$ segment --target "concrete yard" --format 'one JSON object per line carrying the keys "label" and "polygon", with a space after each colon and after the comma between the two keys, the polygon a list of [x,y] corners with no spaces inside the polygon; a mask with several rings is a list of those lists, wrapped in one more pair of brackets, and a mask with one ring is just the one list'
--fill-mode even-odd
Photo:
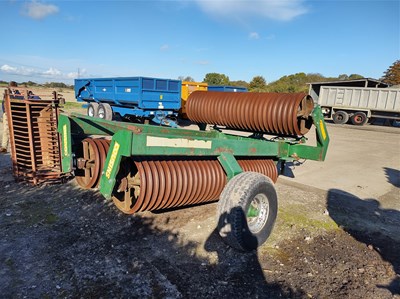
{"label": "concrete yard", "polygon": [[[284,178],[291,181],[325,190],[334,189],[339,189],[364,199],[371,198],[378,198],[393,189],[394,186],[400,187],[400,177],[399,173],[400,165],[400,129],[396,127],[378,126],[369,125],[362,127],[358,127],[351,125],[337,125],[328,123],[328,129],[331,139],[326,160],[322,163],[314,161],[306,161],[303,166],[292,167],[293,176],[287,171],[288,177]],[[310,142],[314,142],[314,138],[310,137]]]}

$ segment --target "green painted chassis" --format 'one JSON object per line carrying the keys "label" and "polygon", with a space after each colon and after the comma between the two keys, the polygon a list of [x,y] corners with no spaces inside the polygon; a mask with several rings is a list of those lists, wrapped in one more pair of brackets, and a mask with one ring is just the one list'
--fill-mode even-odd
{"label": "green painted chassis", "polygon": [[320,106],[316,106],[311,115],[315,127],[317,144],[313,146],[305,145],[306,138],[302,138],[296,141],[292,139],[278,138],[270,140],[236,136],[223,133],[216,130],[206,131],[196,131],[183,129],[104,120],[76,114],[66,115],[62,113],[59,117],[58,131],[61,139],[62,170],[67,173],[73,171],[73,151],[85,137],[91,135],[112,136],[112,139],[100,180],[99,191],[105,198],[109,199],[113,190],[122,157],[141,156],[213,156],[217,158],[227,175],[228,180],[243,171],[237,162],[234,156],[252,156],[271,158],[275,160],[292,161],[296,159],[307,159],[321,161],[325,159],[329,141],[328,135]]}

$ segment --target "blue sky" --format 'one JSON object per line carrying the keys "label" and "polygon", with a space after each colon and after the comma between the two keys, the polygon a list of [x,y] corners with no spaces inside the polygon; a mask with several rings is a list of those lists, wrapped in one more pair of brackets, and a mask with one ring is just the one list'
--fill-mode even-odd
{"label": "blue sky", "polygon": [[61,81],[71,84],[78,74],[82,77],[148,76],[166,78],[177,78],[181,76],[190,76],[201,82],[206,74],[212,72],[224,73],[232,80],[244,80],[249,82],[255,76],[262,75],[269,83],[283,76],[299,72],[318,73],[328,76],[357,73],[366,77],[379,78],[392,63],[400,58],[400,1],[371,0],[341,1],[308,1],[304,0],[246,1],[207,0],[151,1],[32,1],[0,0],[2,39],[0,46],[0,80],[32,81],[41,82]]}

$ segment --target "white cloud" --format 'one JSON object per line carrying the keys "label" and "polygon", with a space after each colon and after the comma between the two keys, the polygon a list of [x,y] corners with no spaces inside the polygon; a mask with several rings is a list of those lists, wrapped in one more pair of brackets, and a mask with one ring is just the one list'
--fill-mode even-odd
{"label": "white cloud", "polygon": [[61,71],[60,71],[56,69],[51,67],[51,68],[46,71],[45,70],[42,74],[45,76],[54,77],[58,77],[62,75]]}
{"label": "white cloud", "polygon": [[[78,73],[74,72],[64,73],[56,68],[52,67],[46,70],[41,70],[33,68],[21,66],[17,67],[5,64],[0,67],[0,72],[2,72],[11,75],[17,75],[37,78],[38,77],[50,79],[61,80],[73,79],[78,78]],[[87,73],[86,69],[81,69],[79,72],[79,76],[86,75]]]}
{"label": "white cloud", "polygon": [[250,33],[249,34],[249,39],[255,40],[260,38],[259,34],[256,32],[252,32]]}
{"label": "white cloud", "polygon": [[59,12],[59,8],[55,5],[51,4],[47,4],[37,1],[33,1],[26,3],[23,7],[23,14],[28,16],[31,18],[38,20],[42,19],[50,15],[55,14]]}
{"label": "white cloud", "polygon": [[5,64],[6,65],[2,65],[0,68],[1,71],[8,74],[21,75],[26,76],[35,75],[38,73],[34,69],[22,66],[20,67],[16,67]]}
{"label": "white cloud", "polygon": [[267,0],[251,1],[239,0],[235,1],[231,0],[217,0],[213,1],[201,0],[195,0],[200,7],[207,13],[220,16],[232,17],[233,16],[252,16],[257,15],[271,19],[283,21],[289,21],[298,16],[307,13],[307,9],[303,3],[305,0]]}
{"label": "white cloud", "polygon": [[3,64],[0,68],[1,71],[6,72],[14,72],[18,69],[17,68],[10,66],[6,64],[4,66]]}
{"label": "white cloud", "polygon": [[165,44],[160,47],[160,51],[165,51],[169,50],[169,45],[167,44]]}
{"label": "white cloud", "polygon": [[84,75],[83,71],[82,74],[80,71],[79,75],[77,72],[69,72],[71,73],[67,73],[66,76],[68,79],[75,79],[81,76],[82,75]]}

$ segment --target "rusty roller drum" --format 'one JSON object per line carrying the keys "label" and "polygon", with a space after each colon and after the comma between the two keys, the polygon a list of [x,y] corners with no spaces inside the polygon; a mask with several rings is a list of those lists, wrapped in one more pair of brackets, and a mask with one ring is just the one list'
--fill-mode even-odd
{"label": "rusty roller drum", "polygon": [[87,138],[82,141],[81,148],[77,152],[77,168],[75,172],[75,177],[77,182],[82,188],[86,189],[95,188],[98,186],[103,168],[105,163],[110,144],[110,140],[102,139]]}
{"label": "rusty roller drum", "polygon": [[[215,159],[189,160],[168,160],[164,159],[150,160],[136,160],[129,158],[124,158],[120,165],[120,169],[117,175],[115,187],[112,196],[114,202],[119,209],[125,213],[130,214],[143,211],[151,211],[186,206],[214,201],[218,199],[227,182],[226,174],[219,162]],[[273,160],[261,159],[239,159],[238,162],[244,171],[252,171],[261,173],[269,177],[275,182],[278,176],[277,168]]]}
{"label": "rusty roller drum", "polygon": [[189,119],[195,122],[225,126],[229,128],[249,131],[283,135],[290,136],[300,136],[306,134],[312,126],[312,120],[310,115],[314,107],[313,99],[308,95],[304,93],[263,93],[241,92],[225,92],[195,91],[189,97],[187,101],[186,108],[187,114]]}

